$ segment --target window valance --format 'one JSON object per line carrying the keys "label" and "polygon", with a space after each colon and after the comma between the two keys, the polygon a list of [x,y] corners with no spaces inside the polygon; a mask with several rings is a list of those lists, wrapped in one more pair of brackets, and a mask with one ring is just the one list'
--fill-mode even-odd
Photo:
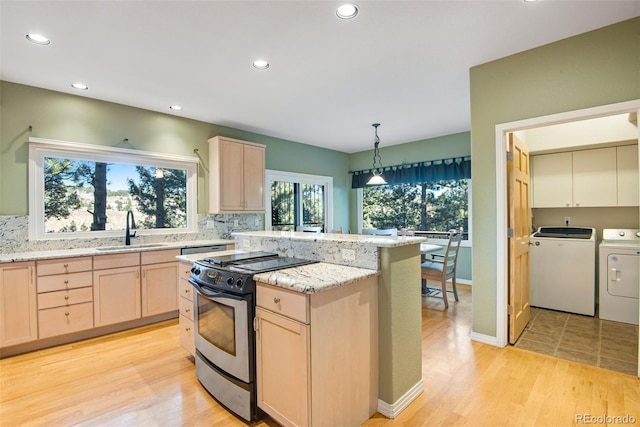
{"label": "window valance", "polygon": [[[444,180],[450,180],[467,179],[471,178],[471,161],[470,157],[459,157],[455,158],[427,161],[383,167],[382,175],[388,184],[419,183]],[[371,177],[373,173],[373,169],[365,169],[367,170],[351,171],[352,177],[352,188],[363,188]]]}

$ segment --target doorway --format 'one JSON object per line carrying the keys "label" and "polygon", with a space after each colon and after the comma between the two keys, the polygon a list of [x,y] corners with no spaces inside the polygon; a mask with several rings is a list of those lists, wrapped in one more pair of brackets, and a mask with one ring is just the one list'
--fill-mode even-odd
{"label": "doorway", "polygon": [[[507,345],[508,339],[508,282],[509,278],[508,271],[508,237],[507,233],[508,225],[507,187],[506,180],[507,175],[506,154],[509,133],[547,126],[628,113],[637,114],[640,109],[640,100],[635,100],[622,103],[597,107],[502,124],[496,126],[496,184],[497,206],[497,246],[496,269],[497,273],[496,334],[496,345],[503,347]],[[640,376],[640,355],[638,355],[638,371]]]}

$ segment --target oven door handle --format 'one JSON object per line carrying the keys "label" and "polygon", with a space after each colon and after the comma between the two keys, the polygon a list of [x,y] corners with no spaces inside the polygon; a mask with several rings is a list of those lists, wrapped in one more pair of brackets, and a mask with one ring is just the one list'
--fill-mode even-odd
{"label": "oven door handle", "polygon": [[188,280],[202,295],[213,298],[225,298],[232,299],[240,301],[244,301],[243,297],[224,292],[220,292],[210,291],[204,288],[198,283],[192,280]]}

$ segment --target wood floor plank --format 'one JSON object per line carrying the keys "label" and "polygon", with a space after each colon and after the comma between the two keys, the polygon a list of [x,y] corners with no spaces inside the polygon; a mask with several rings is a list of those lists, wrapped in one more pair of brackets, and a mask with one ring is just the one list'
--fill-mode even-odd
{"label": "wood floor plank", "polygon": [[[12,357],[0,360],[0,423],[1,427],[28,426],[200,426],[241,427],[247,424],[229,413],[206,393],[195,377],[193,361],[179,345],[177,320],[171,320],[132,330]],[[631,376],[535,353],[514,347],[498,348],[469,340],[471,317],[471,292],[468,286],[460,286],[460,302],[451,302],[449,310],[442,310],[442,300],[423,297],[423,378],[426,390],[395,419],[388,419],[377,413],[363,425],[370,427],[410,426],[554,426],[575,425],[578,413],[599,416],[631,416],[640,424],[640,379]],[[255,425],[273,427],[278,425],[268,417]]]}

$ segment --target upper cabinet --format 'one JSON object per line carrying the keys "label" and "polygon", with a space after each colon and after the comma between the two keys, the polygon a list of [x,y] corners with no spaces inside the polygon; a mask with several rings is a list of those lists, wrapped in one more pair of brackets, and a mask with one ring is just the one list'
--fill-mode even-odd
{"label": "upper cabinet", "polygon": [[217,136],[209,140],[209,172],[210,176],[209,185],[209,213],[258,212],[264,212],[265,158],[265,145]]}
{"label": "upper cabinet", "polygon": [[638,157],[637,146],[621,146],[532,156],[532,169],[533,193],[532,208],[556,207],[595,207],[638,206]]}
{"label": "upper cabinet", "polygon": [[578,207],[594,207],[617,206],[616,173],[616,147],[578,151],[573,152],[573,206]]}
{"label": "upper cabinet", "polygon": [[555,153],[550,154],[531,156],[532,186],[532,207],[536,208],[543,207],[570,207],[573,205],[572,186],[572,153]]}
{"label": "upper cabinet", "polygon": [[638,145],[625,146],[617,147],[617,179],[618,201],[618,206],[640,206],[639,194],[640,196],[638,173],[639,166]]}

